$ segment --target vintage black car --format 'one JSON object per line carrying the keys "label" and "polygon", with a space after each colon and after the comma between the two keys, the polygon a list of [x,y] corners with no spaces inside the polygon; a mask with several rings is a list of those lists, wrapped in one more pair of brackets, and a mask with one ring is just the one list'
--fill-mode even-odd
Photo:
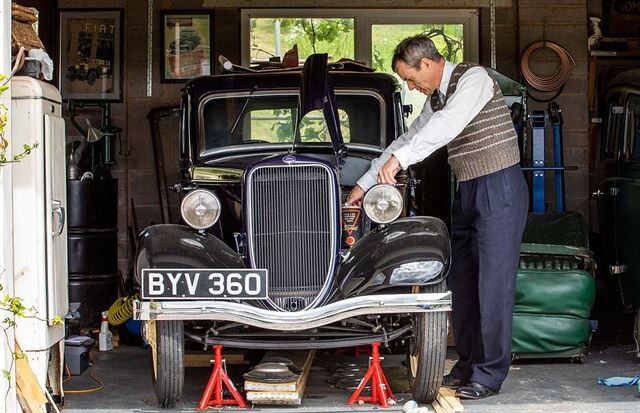
{"label": "vintage black car", "polygon": [[638,236],[640,232],[640,213],[637,206],[640,201],[640,68],[622,72],[611,80],[604,95],[601,113],[603,120],[601,138],[596,152],[594,197],[597,201],[597,208],[602,254],[600,261],[600,269],[608,275],[607,280],[614,281],[623,309],[630,313],[635,313],[635,337],[637,345],[637,354],[640,355],[640,260]]}
{"label": "vintage black car", "polygon": [[327,55],[311,55],[302,69],[251,73],[232,73],[192,79],[186,85],[181,102],[180,181],[176,186],[182,193],[181,212],[185,225],[157,225],[146,228],[140,236],[136,274],[142,297],[135,305],[134,317],[145,321],[145,334],[152,348],[154,388],[161,406],[171,406],[181,397],[183,379],[183,338],[208,346],[215,344],[244,349],[329,349],[381,342],[385,346],[404,343],[413,397],[423,403],[434,399],[442,380],[446,348],[447,316],[452,300],[444,282],[450,263],[450,245],[446,225],[438,218],[415,215],[413,170],[400,172],[397,186],[378,185],[366,192],[362,210],[344,207],[345,197],[385,146],[405,130],[399,86],[393,76],[358,69],[360,65],[327,65]]}

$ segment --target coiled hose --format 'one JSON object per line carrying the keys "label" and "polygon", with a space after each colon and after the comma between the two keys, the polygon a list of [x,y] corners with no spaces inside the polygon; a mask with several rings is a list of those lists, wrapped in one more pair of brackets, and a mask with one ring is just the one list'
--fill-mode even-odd
{"label": "coiled hose", "polygon": [[120,325],[124,323],[132,317],[133,311],[133,300],[139,299],[138,293],[131,296],[118,298],[111,306],[108,311],[108,320],[110,325],[116,326]]}
{"label": "coiled hose", "polygon": [[[561,46],[553,42],[547,41],[539,41],[533,43],[526,48],[522,55],[520,62],[520,69],[527,84],[532,88],[538,91],[545,92],[549,92],[558,91],[551,99],[539,100],[532,96],[533,99],[544,102],[553,100],[561,93],[571,73],[571,64],[575,65],[575,60],[567,50]],[[531,70],[529,62],[531,56],[533,52],[542,48],[548,48],[555,52],[560,60],[560,65],[556,73],[550,76],[538,76]]]}

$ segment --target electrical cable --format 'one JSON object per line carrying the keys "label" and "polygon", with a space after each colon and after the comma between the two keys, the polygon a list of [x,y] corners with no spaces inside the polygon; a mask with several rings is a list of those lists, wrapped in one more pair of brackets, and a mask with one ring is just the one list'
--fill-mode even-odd
{"label": "electrical cable", "polygon": [[[540,102],[547,102],[556,98],[562,91],[571,73],[571,66],[576,64],[574,59],[566,49],[556,43],[544,40],[535,42],[528,46],[523,53],[520,62],[520,68],[525,81],[531,88],[541,92],[547,93],[557,91],[553,97],[549,99],[538,99],[530,94],[528,95],[533,99]],[[548,76],[538,76],[530,69],[530,58],[534,51],[544,48],[549,48],[560,58],[560,65],[555,74]]]}
{"label": "electrical cable", "polygon": [[[89,352],[90,361],[93,363],[89,371],[89,375],[92,380],[99,385],[96,387],[84,389],[70,390],[64,390],[64,393],[71,394],[83,394],[95,392],[102,390],[104,388],[104,384],[98,377],[94,375],[94,371],[96,364],[95,360],[93,356],[92,352]],[[69,370],[68,365],[65,364],[65,371],[68,376],[63,380],[63,384],[71,380],[71,375]]]}

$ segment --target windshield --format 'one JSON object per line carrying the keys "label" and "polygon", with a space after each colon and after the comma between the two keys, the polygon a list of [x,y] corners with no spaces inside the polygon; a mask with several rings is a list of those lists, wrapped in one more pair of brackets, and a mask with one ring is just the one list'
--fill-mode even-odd
{"label": "windshield", "polygon": [[[202,105],[200,132],[200,152],[232,145],[243,145],[257,143],[280,144],[291,144],[293,137],[297,116],[298,98],[297,91],[290,94],[257,92],[252,93],[248,92],[243,94],[212,96]],[[361,91],[340,94],[336,95],[341,130],[345,144],[363,144],[381,147],[384,143],[384,126],[382,98],[373,92]],[[304,144],[332,144],[321,110],[308,113],[302,120],[298,132],[297,141]]]}

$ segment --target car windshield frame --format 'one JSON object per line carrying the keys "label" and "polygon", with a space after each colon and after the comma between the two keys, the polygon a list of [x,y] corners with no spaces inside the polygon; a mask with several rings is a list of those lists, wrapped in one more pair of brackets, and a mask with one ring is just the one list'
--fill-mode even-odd
{"label": "car windshield frame", "polygon": [[[266,89],[265,90],[257,89],[253,91],[249,90],[212,92],[206,95],[199,101],[197,112],[198,123],[197,127],[196,152],[199,159],[217,154],[246,151],[250,148],[253,149],[286,150],[292,146],[292,142],[280,143],[257,143],[249,145],[241,143],[203,149],[203,141],[205,134],[205,121],[204,110],[207,103],[212,99],[241,98],[272,96],[284,95],[288,97],[299,96],[300,90],[296,88]],[[373,97],[378,102],[379,112],[379,133],[380,141],[379,145],[372,145],[360,143],[345,143],[347,147],[367,151],[380,152],[387,144],[387,117],[385,100],[383,95],[374,89],[354,88],[335,88],[334,92],[337,97],[341,96],[356,95]],[[297,141],[296,148],[307,148],[311,147],[332,148],[332,142],[325,142],[311,143]]]}

